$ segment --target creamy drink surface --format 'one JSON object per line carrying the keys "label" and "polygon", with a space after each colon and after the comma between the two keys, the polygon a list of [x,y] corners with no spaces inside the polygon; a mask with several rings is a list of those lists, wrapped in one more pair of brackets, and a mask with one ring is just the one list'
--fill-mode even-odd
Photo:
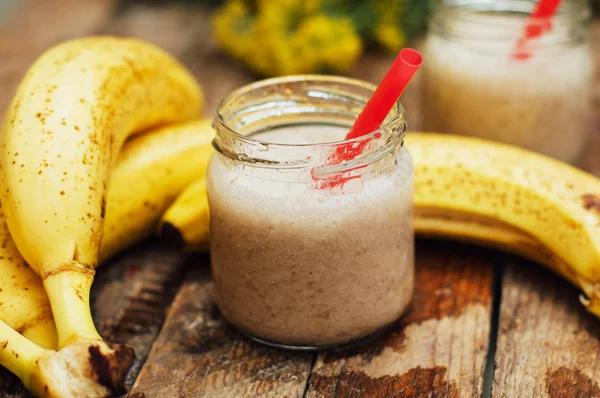
{"label": "creamy drink surface", "polygon": [[565,40],[565,26],[558,25],[533,47],[532,57],[525,61],[516,61],[510,57],[525,22],[525,17],[470,13],[469,22],[447,19],[443,27],[428,34],[423,55],[425,61],[422,69],[424,84],[422,103],[423,124],[424,130],[474,136],[515,145],[546,154],[564,161],[572,162],[577,158],[585,145],[591,124],[590,120],[592,63],[589,47],[583,39],[561,44],[552,44]]}
{"label": "creamy drink surface", "polygon": [[[409,155],[403,148],[390,155],[393,168],[365,175],[349,182],[338,192],[310,187],[310,170],[278,171],[235,165],[234,161],[219,154],[214,156],[209,166],[208,183],[211,212],[211,252],[216,301],[224,316],[233,324],[250,335],[268,341],[298,346],[322,346],[340,344],[365,336],[390,324],[402,314],[412,295],[414,279],[414,243],[412,221],[413,170]],[[342,140],[348,128],[323,125],[286,127],[251,136],[256,140],[286,144],[310,144]]]}

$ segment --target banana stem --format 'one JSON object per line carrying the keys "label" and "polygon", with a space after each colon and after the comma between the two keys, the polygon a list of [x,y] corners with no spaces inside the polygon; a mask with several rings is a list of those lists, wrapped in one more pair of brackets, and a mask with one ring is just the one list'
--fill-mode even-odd
{"label": "banana stem", "polygon": [[52,351],[41,348],[17,332],[2,321],[0,321],[0,364],[21,379],[25,385],[28,385],[31,373],[35,368],[35,362],[44,357],[50,355]]}
{"label": "banana stem", "polygon": [[96,329],[92,318],[89,300],[90,289],[93,279],[94,271],[74,262],[62,267],[57,272],[43,276],[43,284],[49,298],[58,334],[58,345],[59,349],[75,343],[93,340],[103,340]]}

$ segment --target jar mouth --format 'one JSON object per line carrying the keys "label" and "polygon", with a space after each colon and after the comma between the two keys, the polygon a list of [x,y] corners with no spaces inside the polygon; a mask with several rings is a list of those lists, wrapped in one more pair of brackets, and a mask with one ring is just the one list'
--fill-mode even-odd
{"label": "jar mouth", "polygon": [[[439,7],[435,12],[430,22],[430,29],[434,32],[454,38],[472,42],[479,41],[514,41],[522,37],[525,21],[534,26],[546,27],[549,21],[547,17],[534,18],[530,16],[534,9],[537,2],[526,0],[456,0]],[[591,17],[590,9],[581,1],[564,2],[552,19],[553,30],[546,33],[538,40],[556,46],[568,45],[580,40],[584,36],[585,28]],[[519,19],[497,18],[498,15],[524,17]],[[485,29],[476,29],[477,34],[472,33],[475,29],[485,23]]]}
{"label": "jar mouth", "polygon": [[398,100],[379,129],[373,131],[363,136],[350,139],[312,143],[290,143],[274,142],[253,138],[252,135],[282,126],[314,123],[349,128],[363,108],[377,86],[364,81],[345,77],[321,75],[294,75],[266,79],[244,86],[232,92],[219,103],[213,123],[216,133],[213,145],[218,152],[235,160],[265,167],[290,168],[313,166],[319,166],[319,162],[324,160],[320,154],[330,153],[340,146],[361,145],[366,142],[375,143],[365,148],[364,153],[346,164],[364,161],[367,156],[371,162],[374,157],[382,156],[397,145],[401,145],[406,133],[403,107]]}

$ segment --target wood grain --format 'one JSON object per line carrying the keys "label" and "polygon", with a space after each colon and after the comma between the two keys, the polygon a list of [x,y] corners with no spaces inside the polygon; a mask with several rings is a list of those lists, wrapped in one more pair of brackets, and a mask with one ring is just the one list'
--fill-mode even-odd
{"label": "wood grain", "polygon": [[207,259],[197,259],[175,299],[164,326],[132,391],[129,398],[174,397],[301,397],[305,388],[314,355],[282,351],[256,344],[241,336],[222,319],[212,299],[212,286]]}
{"label": "wood grain", "polygon": [[340,353],[327,353],[319,355],[309,380],[308,397],[403,397],[424,396],[447,397],[473,397],[482,395],[483,375],[489,339],[492,287],[495,269],[489,252],[470,246],[428,241],[417,244],[417,263],[416,290],[411,304],[405,316],[393,327],[391,331],[374,344]]}
{"label": "wood grain", "polygon": [[503,281],[497,348],[495,362],[496,367],[492,395],[496,397],[596,397],[600,396],[600,322],[585,310],[578,300],[579,291],[546,269],[521,259],[514,259],[506,271]]}
{"label": "wood grain", "polygon": [[172,301],[179,286],[187,257],[178,250],[166,246],[154,241],[147,241],[130,250],[99,269],[91,293],[93,318],[100,334],[109,342],[129,345],[134,348],[136,356],[126,382],[126,388],[130,389],[147,357],[151,347],[158,334],[166,316],[166,312]]}

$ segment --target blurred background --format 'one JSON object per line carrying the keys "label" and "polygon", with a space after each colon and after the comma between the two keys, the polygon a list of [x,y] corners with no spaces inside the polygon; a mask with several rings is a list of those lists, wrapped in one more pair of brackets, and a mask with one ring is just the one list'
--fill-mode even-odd
{"label": "blurred background", "polygon": [[296,73],[333,73],[350,75],[374,82],[378,81],[399,49],[422,35],[427,25],[429,2],[422,0],[262,0],[250,1],[228,0],[0,0],[0,109],[5,109],[10,96],[27,68],[43,50],[60,41],[89,34],[112,34],[139,37],[161,46],[181,60],[195,73],[207,94],[207,112],[213,112],[219,100],[231,90],[245,83],[268,76]]}
{"label": "blurred background", "polygon": [[[0,0],[0,110],[5,108],[16,86],[31,63],[48,47],[61,41],[90,34],[108,34],[138,37],[161,46],[187,65],[197,77],[207,95],[207,116],[211,116],[221,98],[239,86],[264,77],[302,73],[331,73],[350,76],[378,83],[399,50],[405,46],[420,47],[426,34],[432,13],[442,0],[63,0]],[[420,105],[420,72],[403,97],[410,131],[421,128]],[[600,14],[600,0],[591,0],[589,4],[594,16],[589,31],[589,43],[595,61],[599,53],[600,31],[596,19]],[[593,102],[598,103],[597,78],[593,78]]]}

